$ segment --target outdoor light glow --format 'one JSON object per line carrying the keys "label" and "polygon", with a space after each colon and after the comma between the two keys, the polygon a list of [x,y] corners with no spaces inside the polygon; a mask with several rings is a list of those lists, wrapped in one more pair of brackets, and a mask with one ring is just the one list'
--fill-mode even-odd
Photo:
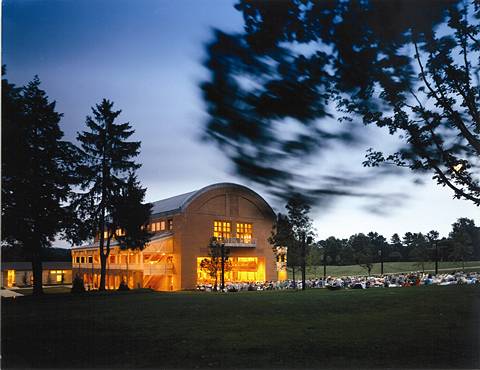
{"label": "outdoor light glow", "polygon": [[457,165],[453,166],[453,170],[456,172],[459,172],[461,169],[462,171],[463,165],[462,163],[458,163]]}

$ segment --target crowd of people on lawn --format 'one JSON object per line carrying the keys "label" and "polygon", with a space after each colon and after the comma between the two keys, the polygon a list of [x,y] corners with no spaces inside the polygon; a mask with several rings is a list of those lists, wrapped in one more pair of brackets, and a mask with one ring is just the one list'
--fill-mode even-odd
{"label": "crowd of people on lawn", "polygon": [[[419,272],[390,274],[381,276],[354,276],[332,277],[309,279],[305,281],[306,288],[324,288],[332,290],[348,289],[387,288],[394,288],[415,286],[473,284],[480,284],[480,273],[476,272],[461,272],[445,273],[436,275],[428,273]],[[225,283],[224,292],[250,291],[276,290],[297,289],[302,289],[302,280],[286,280],[284,281],[251,282]],[[220,290],[220,284],[216,285],[207,283],[197,285],[197,290],[202,291],[211,291]]]}

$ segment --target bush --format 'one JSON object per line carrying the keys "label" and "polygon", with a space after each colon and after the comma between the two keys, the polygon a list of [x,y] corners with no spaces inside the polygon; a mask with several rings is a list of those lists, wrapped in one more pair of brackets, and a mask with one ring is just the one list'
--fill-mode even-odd
{"label": "bush", "polygon": [[76,275],[72,283],[72,286],[71,293],[84,293],[85,291],[84,282],[82,278],[78,275]]}
{"label": "bush", "polygon": [[118,290],[119,291],[126,291],[130,290],[130,289],[127,284],[124,280],[122,280],[119,285]]}

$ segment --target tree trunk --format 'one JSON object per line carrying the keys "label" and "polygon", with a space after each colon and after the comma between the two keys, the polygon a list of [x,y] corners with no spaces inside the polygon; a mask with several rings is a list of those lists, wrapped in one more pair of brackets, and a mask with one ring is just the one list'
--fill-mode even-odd
{"label": "tree trunk", "polygon": [[[126,284],[128,288],[129,286],[129,258],[130,252],[129,254],[129,249],[127,249],[127,253],[126,266]],[[133,290],[133,285],[132,288]]]}
{"label": "tree trunk", "polygon": [[225,247],[223,243],[221,245],[221,288],[222,292],[223,292],[225,285],[225,281],[224,277],[225,273]]}
{"label": "tree trunk", "polygon": [[305,290],[306,288],[306,247],[305,240],[303,240],[302,247],[302,286],[302,290]]}
{"label": "tree trunk", "polygon": [[296,289],[296,285],[295,274],[295,268],[293,265],[292,267],[293,283],[293,288]]}
{"label": "tree trunk", "polygon": [[106,287],[106,267],[107,257],[101,250],[100,255],[100,262],[101,266],[100,277],[100,281],[99,290],[101,291],[105,291]]}
{"label": "tree trunk", "polygon": [[108,235],[107,240],[107,244],[105,249],[101,248],[100,250],[101,270],[101,277],[99,290],[104,291],[106,288],[105,284],[106,282],[106,266],[110,251],[110,244],[112,236]]}
{"label": "tree trunk", "polygon": [[35,296],[43,295],[42,269],[42,262],[40,252],[41,251],[37,250],[34,246],[34,250],[32,253],[32,261],[33,283],[33,295]]}

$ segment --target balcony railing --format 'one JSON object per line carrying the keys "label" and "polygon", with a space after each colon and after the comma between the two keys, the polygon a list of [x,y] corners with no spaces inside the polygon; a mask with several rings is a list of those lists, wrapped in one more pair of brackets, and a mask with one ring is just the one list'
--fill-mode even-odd
{"label": "balcony railing", "polygon": [[223,243],[228,247],[256,247],[257,241],[255,238],[247,238],[229,237],[231,238],[226,238],[218,239],[218,242]]}

